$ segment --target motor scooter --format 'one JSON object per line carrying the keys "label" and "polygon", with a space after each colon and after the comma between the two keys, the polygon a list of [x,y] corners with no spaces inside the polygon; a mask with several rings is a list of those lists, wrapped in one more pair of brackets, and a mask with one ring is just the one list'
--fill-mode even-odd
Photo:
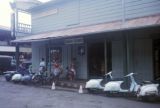
{"label": "motor scooter", "polygon": [[12,82],[16,83],[20,83],[22,78],[22,75],[18,73],[17,73],[13,75],[11,79]]}
{"label": "motor scooter", "polygon": [[5,73],[4,71],[4,76],[6,80],[7,81],[11,81],[13,75],[17,73],[17,71],[6,71]]}
{"label": "motor scooter", "polygon": [[[131,93],[136,94],[136,92],[137,92],[139,87],[141,86],[139,85],[138,85],[136,81],[135,82],[134,74],[136,73],[130,73],[127,75],[123,77],[126,78],[124,79],[129,78],[128,80],[124,80],[115,81],[111,81],[105,84],[104,91],[107,95],[114,94],[119,94],[120,93],[124,94],[128,93],[126,94]],[[125,86],[128,85],[128,81],[130,82],[128,87]]]}
{"label": "motor scooter", "polygon": [[50,83],[50,82],[53,78],[52,79],[50,75],[50,78],[47,73],[48,72],[43,69],[42,71],[39,71],[33,74],[32,75],[31,79],[33,84],[38,85],[43,85],[49,83]]}
{"label": "motor scooter", "polygon": [[159,95],[159,90],[158,89],[159,85],[160,84],[149,81],[144,81],[142,85],[141,83],[141,85],[137,92],[137,99],[145,101],[152,101],[156,99]]}
{"label": "motor scooter", "polygon": [[27,85],[31,83],[32,82],[32,78],[33,74],[26,74],[24,75],[23,75],[21,79],[21,83]]}
{"label": "motor scooter", "polygon": [[110,73],[105,74],[102,79],[90,79],[90,80],[86,82],[85,88],[87,89],[89,93],[92,93],[96,91],[103,91],[104,87],[105,84],[113,79],[112,74],[112,72],[108,72]]}

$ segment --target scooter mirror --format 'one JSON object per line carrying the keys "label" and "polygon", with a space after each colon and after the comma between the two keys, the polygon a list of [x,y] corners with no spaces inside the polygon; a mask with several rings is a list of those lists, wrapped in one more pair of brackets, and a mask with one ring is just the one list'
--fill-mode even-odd
{"label": "scooter mirror", "polygon": [[109,72],[104,75],[105,76],[113,74],[112,73],[112,71]]}

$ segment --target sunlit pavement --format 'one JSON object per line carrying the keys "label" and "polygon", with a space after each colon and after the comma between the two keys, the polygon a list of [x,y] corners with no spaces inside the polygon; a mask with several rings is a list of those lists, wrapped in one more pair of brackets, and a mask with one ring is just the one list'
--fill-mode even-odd
{"label": "sunlit pavement", "polygon": [[2,77],[0,77],[0,108],[160,108],[160,103],[150,103],[138,101],[136,100],[121,98],[106,97],[97,95],[85,94],[78,94],[78,90],[77,92],[71,92],[60,90],[62,91],[56,90],[52,90],[44,88],[30,86],[26,86],[18,84],[12,84],[14,83],[4,81]]}

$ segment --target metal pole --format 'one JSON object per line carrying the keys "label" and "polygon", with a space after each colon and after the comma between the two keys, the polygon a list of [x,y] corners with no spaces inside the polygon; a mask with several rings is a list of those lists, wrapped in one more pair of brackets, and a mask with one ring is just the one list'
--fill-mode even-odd
{"label": "metal pole", "polygon": [[19,63],[19,45],[20,44],[16,43],[16,55],[15,53],[16,60],[16,69],[18,69]]}
{"label": "metal pole", "polygon": [[18,24],[18,11],[16,7],[15,9],[15,38],[17,36]]}
{"label": "metal pole", "polygon": [[104,45],[104,59],[105,57],[104,61],[105,59],[105,73],[107,73],[107,40],[105,38]]}
{"label": "metal pole", "polygon": [[129,73],[130,69],[130,51],[129,40],[128,33],[126,36],[126,47],[127,53],[126,51],[127,55],[126,53],[127,57],[127,73]]}
{"label": "metal pole", "polygon": [[124,74],[125,76],[128,72],[128,63],[127,60],[128,58],[127,55],[128,57],[127,53],[128,55],[127,50],[128,50],[127,47],[127,39],[125,33],[126,32],[122,32],[123,36],[123,56],[124,70]]}
{"label": "metal pole", "polygon": [[124,31],[123,33],[124,37],[123,38],[124,42],[123,40],[124,44],[124,74],[128,74],[130,70],[130,48],[129,43],[130,45],[129,40],[129,38],[127,32]]}
{"label": "metal pole", "polygon": [[15,13],[12,13],[11,18],[11,39],[14,40],[15,38]]}
{"label": "metal pole", "polygon": [[49,71],[51,74],[51,40],[49,40]]}
{"label": "metal pole", "polygon": [[16,12],[17,8],[16,10],[16,3],[14,2],[10,2],[10,5],[13,11],[12,15],[11,16],[11,33],[12,39],[15,39],[16,37],[16,19],[17,18],[16,14],[17,16]]}

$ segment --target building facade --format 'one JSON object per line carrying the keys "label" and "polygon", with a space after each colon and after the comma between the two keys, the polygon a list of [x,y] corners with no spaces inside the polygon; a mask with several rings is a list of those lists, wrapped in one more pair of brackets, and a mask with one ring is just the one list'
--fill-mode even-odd
{"label": "building facade", "polygon": [[[18,39],[13,42],[20,43],[32,43],[32,56],[33,70],[38,71],[39,64],[40,60],[44,57],[47,63],[48,71],[52,71],[52,63],[54,58],[57,57],[61,63],[64,69],[70,64],[72,58],[76,58],[77,79],[97,78],[101,76],[110,71],[113,71],[113,76],[118,77],[122,77],[128,73],[133,72],[138,73],[137,80],[152,80],[160,77],[160,36],[160,0],[93,0],[56,0],[40,5],[28,10],[31,14],[32,18],[32,35],[26,36],[24,38]],[[67,74],[64,70],[63,78]]]}
{"label": "building facade", "polygon": [[[31,35],[31,19],[30,12],[29,14],[26,10],[34,7],[35,6],[40,5],[41,3],[40,1],[36,0],[15,0],[12,2],[10,2],[11,9],[14,11],[11,13],[11,34],[10,34],[13,39],[18,39],[28,35]],[[16,44],[13,43],[14,47],[14,52],[18,49],[17,53],[15,53],[16,57],[16,61],[21,61],[27,62],[31,60],[31,55],[32,51],[31,48],[31,44],[25,43],[21,44],[21,47],[20,47]],[[20,62],[17,62],[17,68],[19,64],[19,63]]]}

